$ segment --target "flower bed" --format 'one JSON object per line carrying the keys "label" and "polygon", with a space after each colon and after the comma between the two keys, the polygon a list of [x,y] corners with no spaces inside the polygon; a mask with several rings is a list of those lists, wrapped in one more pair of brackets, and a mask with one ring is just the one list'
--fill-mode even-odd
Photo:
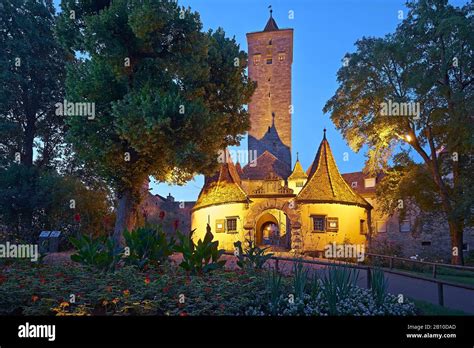
{"label": "flower bed", "polygon": [[[218,270],[209,274],[190,276],[182,269],[173,264],[146,267],[143,271],[133,266],[120,267],[115,273],[104,273],[93,268],[77,264],[69,265],[40,265],[32,266],[30,262],[16,261],[12,263],[0,265],[0,315],[169,315],[173,316],[202,315],[325,315],[331,314],[322,283],[315,291],[308,291],[303,295],[295,296],[293,277],[282,277],[277,290],[270,286],[271,273],[265,270]],[[399,303],[393,295],[386,295],[382,303],[378,305],[370,290],[353,287],[346,297],[337,301],[337,315],[415,315],[415,306],[411,303]]]}

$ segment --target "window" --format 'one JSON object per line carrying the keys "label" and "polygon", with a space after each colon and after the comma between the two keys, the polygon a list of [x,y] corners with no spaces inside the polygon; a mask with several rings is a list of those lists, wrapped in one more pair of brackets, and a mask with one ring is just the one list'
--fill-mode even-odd
{"label": "window", "polygon": [[304,182],[303,181],[299,181],[297,182],[296,183],[296,187],[303,187],[304,186]]}
{"label": "window", "polygon": [[355,181],[351,183],[351,187],[353,188],[357,188],[357,181]]}
{"label": "window", "polygon": [[267,58],[266,63],[267,64],[272,64],[272,58]]}
{"label": "window", "polygon": [[411,231],[411,227],[410,222],[409,220],[402,220],[404,221],[400,222],[400,232],[407,233]]}
{"label": "window", "polygon": [[328,217],[327,220],[327,230],[330,232],[337,232],[338,230],[338,218],[330,217]]}
{"label": "window", "polygon": [[360,219],[359,230],[360,228],[360,234],[364,235],[368,233],[367,232],[365,221],[364,219]]}
{"label": "window", "polygon": [[431,241],[422,241],[421,244],[423,246],[431,246]]}
{"label": "window", "polygon": [[312,216],[313,224],[313,232],[325,232],[325,216]]}
{"label": "window", "polygon": [[218,219],[220,220],[216,220],[216,233],[221,233],[225,232],[225,220],[223,219]]}
{"label": "window", "polygon": [[254,65],[259,65],[260,61],[260,55],[258,54],[259,55],[254,55],[254,58],[253,59]]}
{"label": "window", "polygon": [[368,188],[375,187],[376,181],[376,179],[374,178],[366,178],[365,181],[365,187]]}
{"label": "window", "polygon": [[469,244],[467,243],[463,243],[462,249],[463,251],[467,251],[471,250],[469,248]]}
{"label": "window", "polygon": [[281,62],[285,60],[285,53],[279,53],[278,56],[278,60]]}
{"label": "window", "polygon": [[270,39],[268,43],[268,45],[272,45],[272,39]]}
{"label": "window", "polygon": [[227,226],[227,232],[237,232],[237,218],[229,218],[226,220]]}
{"label": "window", "polygon": [[386,233],[387,231],[387,221],[381,220],[377,220],[376,223],[376,232],[379,233]]}

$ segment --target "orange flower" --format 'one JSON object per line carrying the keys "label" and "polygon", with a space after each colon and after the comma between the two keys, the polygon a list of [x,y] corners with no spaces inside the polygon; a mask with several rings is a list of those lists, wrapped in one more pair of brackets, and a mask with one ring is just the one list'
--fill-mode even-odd
{"label": "orange flower", "polygon": [[123,291],[123,295],[127,297],[130,295],[130,291],[127,289]]}
{"label": "orange flower", "polygon": [[147,276],[144,281],[147,286],[150,282],[150,278]]}
{"label": "orange flower", "polygon": [[108,302],[107,300],[103,300],[102,305],[105,306],[109,303]]}
{"label": "orange flower", "polygon": [[62,303],[61,301],[60,307],[63,308],[69,307],[70,303],[69,305],[69,302],[63,301]]}
{"label": "orange flower", "polygon": [[119,300],[118,298],[114,298],[112,301],[112,303],[116,304],[120,301]]}
{"label": "orange flower", "polygon": [[39,298],[39,296],[35,295],[33,295],[31,299],[32,299],[33,302],[36,302]]}

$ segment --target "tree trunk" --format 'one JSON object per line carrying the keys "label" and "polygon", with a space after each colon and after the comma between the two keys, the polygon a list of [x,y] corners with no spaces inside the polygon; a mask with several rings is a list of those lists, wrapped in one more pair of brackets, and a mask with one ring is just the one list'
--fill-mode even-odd
{"label": "tree trunk", "polygon": [[124,240],[123,233],[125,230],[132,231],[135,227],[137,220],[137,212],[139,204],[134,198],[130,191],[124,191],[118,200],[118,206],[116,212],[116,220],[114,229],[114,233],[113,237],[116,243],[120,245],[124,245]]}
{"label": "tree trunk", "polygon": [[451,241],[451,264],[462,265],[464,264],[463,255],[463,229],[462,224],[457,221],[449,220],[449,225]]}

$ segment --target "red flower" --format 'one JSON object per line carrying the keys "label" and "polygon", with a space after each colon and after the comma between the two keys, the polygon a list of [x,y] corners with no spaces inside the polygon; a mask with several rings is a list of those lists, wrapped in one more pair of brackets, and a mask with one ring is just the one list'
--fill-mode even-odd
{"label": "red flower", "polygon": [[6,281],[7,279],[4,275],[0,275],[0,284]]}
{"label": "red flower", "polygon": [[163,288],[163,292],[166,293],[169,291],[170,287],[169,286],[165,286],[167,287]]}
{"label": "red flower", "polygon": [[40,276],[40,282],[41,284],[45,284],[46,282],[45,278],[42,276]]}
{"label": "red flower", "polygon": [[163,220],[165,216],[165,212],[164,211],[160,211],[159,216],[160,219]]}
{"label": "red flower", "polygon": [[81,218],[80,214],[78,213],[77,212],[74,216],[74,220],[77,222],[80,222]]}
{"label": "red flower", "polygon": [[181,317],[185,316],[189,316],[188,315],[186,312],[180,312],[179,316],[183,316]]}
{"label": "red flower", "polygon": [[35,302],[40,298],[36,295],[33,295],[31,299],[32,299],[33,302]]}
{"label": "red flower", "polygon": [[145,284],[148,285],[150,283],[150,279],[149,276],[146,276],[145,280]]}
{"label": "red flower", "polygon": [[174,220],[173,225],[175,230],[177,230],[179,225],[179,220]]}

